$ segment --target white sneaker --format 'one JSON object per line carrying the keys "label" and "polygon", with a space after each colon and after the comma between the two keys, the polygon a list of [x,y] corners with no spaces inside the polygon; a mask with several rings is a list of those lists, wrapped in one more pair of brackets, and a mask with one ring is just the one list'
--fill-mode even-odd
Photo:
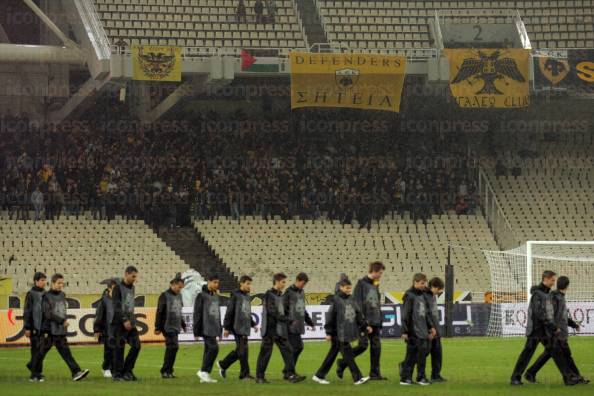
{"label": "white sneaker", "polygon": [[325,379],[317,377],[315,374],[312,378],[313,381],[319,384],[326,385],[330,384],[330,382]]}
{"label": "white sneaker", "polygon": [[218,381],[212,378],[209,373],[201,371],[197,371],[199,372],[197,374],[200,379],[200,382],[203,383],[217,383]]}
{"label": "white sneaker", "polygon": [[360,385],[364,384],[369,381],[370,378],[368,377],[364,377],[362,378],[358,381],[353,384],[355,385]]}
{"label": "white sneaker", "polygon": [[110,370],[103,370],[103,377],[106,378],[112,378],[112,375]]}

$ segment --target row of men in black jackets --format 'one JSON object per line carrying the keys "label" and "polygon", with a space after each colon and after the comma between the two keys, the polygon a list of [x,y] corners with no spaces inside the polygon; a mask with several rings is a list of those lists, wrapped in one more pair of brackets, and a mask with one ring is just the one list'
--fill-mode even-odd
{"label": "row of men in black jackets", "polygon": [[[382,322],[379,281],[386,268],[380,261],[369,264],[368,274],[358,281],[352,295],[352,283],[345,277],[337,284],[335,296],[328,312],[325,328],[331,348],[322,365],[312,379],[320,384],[327,384],[326,376],[340,351],[342,358],[337,361],[337,374],[341,379],[346,368],[351,370],[355,384],[361,384],[371,380],[385,380],[380,371],[381,341],[380,337]],[[250,294],[252,279],[247,276],[241,277],[239,289],[232,293],[222,326],[218,291],[219,281],[216,276],[211,276],[194,303],[193,332],[196,337],[202,337],[205,345],[202,367],[197,374],[203,383],[217,382],[210,376],[218,354],[218,337],[233,334],[237,347],[223,360],[216,362],[221,376],[225,378],[227,369],[237,361],[241,362],[240,379],[251,380],[248,359],[248,337],[252,328],[256,327],[251,314]],[[273,276],[273,287],[264,294],[261,326],[262,340],[255,380],[259,383],[266,383],[265,373],[275,343],[279,348],[285,364],[283,372],[285,380],[295,383],[306,379],[296,373],[296,365],[303,348],[302,336],[307,325],[313,329],[314,324],[305,308],[304,289],[309,279],[305,273],[301,273],[283,295],[288,277],[280,273]],[[97,308],[94,329],[97,338],[104,343],[103,375],[117,381],[136,381],[133,371],[140,350],[140,339],[134,315],[134,285],[138,276],[138,270],[130,265],[121,280],[110,280]],[[81,370],[71,355],[66,338],[66,300],[63,292],[64,280],[61,274],[53,275],[50,291],[45,292],[46,275],[38,272],[34,278],[35,285],[26,296],[24,319],[26,334],[31,340],[31,362],[27,365],[31,372],[31,381],[43,381],[42,364],[45,355],[54,344],[70,368],[74,379],[79,380],[88,375],[88,370]],[[432,380],[441,381],[441,346],[437,332],[438,313],[435,296],[428,289],[425,275],[416,274],[413,287],[405,294],[403,332],[408,344],[407,355],[401,366],[401,384],[411,384],[412,370],[417,364],[419,383],[428,383],[424,373],[425,359],[430,350],[432,354]],[[170,283],[170,288],[159,296],[154,332],[164,335],[166,348],[161,374],[163,378],[174,378],[173,368],[177,351],[179,347],[178,336],[187,325],[183,321],[181,291],[185,283],[179,273]],[[363,353],[370,344],[371,374],[364,378],[355,362],[355,357]],[[436,295],[443,290],[443,282],[435,277],[432,285]],[[131,345],[129,353],[124,357],[125,344]],[[352,348],[351,342],[359,340],[358,347]]]}

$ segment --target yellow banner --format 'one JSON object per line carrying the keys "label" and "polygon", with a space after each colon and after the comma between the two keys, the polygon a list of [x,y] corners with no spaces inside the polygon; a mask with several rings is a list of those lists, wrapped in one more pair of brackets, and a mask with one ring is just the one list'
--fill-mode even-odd
{"label": "yellow banner", "polygon": [[406,70],[406,58],[401,56],[368,54],[332,54],[293,52],[289,55],[291,59],[291,108],[318,107],[332,107],[381,110],[395,112],[399,111]]}
{"label": "yellow banner", "polygon": [[529,85],[529,67],[530,55],[529,50],[521,49],[445,49],[444,54],[449,59],[450,67],[450,91],[461,108],[515,108],[526,107],[530,104]]}
{"label": "yellow banner", "polygon": [[177,82],[181,81],[181,69],[182,63],[181,52],[181,48],[173,46],[148,46],[132,45],[133,79],[145,81],[170,81]]}

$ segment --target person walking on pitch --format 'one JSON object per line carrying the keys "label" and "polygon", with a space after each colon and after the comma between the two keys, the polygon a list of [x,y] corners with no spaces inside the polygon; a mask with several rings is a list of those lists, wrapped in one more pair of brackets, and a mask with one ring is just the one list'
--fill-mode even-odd
{"label": "person walking on pitch", "polygon": [[305,377],[296,375],[291,348],[288,342],[288,332],[287,325],[288,319],[285,307],[285,302],[282,294],[286,284],[286,275],[282,273],[278,273],[273,276],[273,287],[266,292],[263,298],[262,305],[262,324],[261,328],[262,336],[262,342],[257,363],[256,382],[260,384],[268,383],[265,377],[265,373],[272,354],[273,344],[277,345],[281,353],[285,366],[287,382],[295,383],[303,381]]}
{"label": "person walking on pitch", "polygon": [[217,363],[221,377],[226,378],[226,370],[239,359],[240,365],[240,370],[239,379],[244,380],[253,380],[254,378],[250,375],[250,371],[248,357],[248,339],[252,327],[257,332],[256,322],[252,319],[250,297],[252,278],[245,275],[239,279],[239,289],[233,292],[230,299],[225,316],[223,325],[225,338],[233,334],[236,344],[236,348],[232,351],[221,361]]}
{"label": "person walking on pitch", "polygon": [[97,305],[93,329],[96,338],[99,342],[103,343],[104,349],[102,368],[104,378],[112,378],[113,353],[114,353],[113,349],[109,341],[114,335],[110,333],[113,328],[109,325],[113,320],[114,314],[114,310],[112,298],[113,290],[117,284],[116,279],[108,279],[102,282],[107,286],[102,295]]}
{"label": "person walking on pitch", "polygon": [[579,382],[571,376],[564,358],[558,343],[554,342],[554,334],[557,330],[554,318],[554,310],[550,292],[551,288],[555,283],[556,279],[556,273],[548,270],[543,272],[540,285],[532,287],[527,319],[526,334],[527,339],[524,348],[519,356],[511,377],[510,385],[523,385],[521,379],[538,345],[542,343],[547,353],[553,358],[558,369],[561,373],[566,385],[574,385]]}
{"label": "person walking on pitch", "polygon": [[43,317],[41,329],[41,344],[39,350],[31,364],[33,371],[31,375],[31,381],[43,381],[42,369],[45,356],[54,345],[62,358],[70,369],[73,381],[79,381],[86,377],[89,373],[89,369],[81,369],[73,357],[67,341],[67,330],[69,323],[67,320],[67,303],[65,293],[63,292],[64,284],[64,279],[61,274],[57,273],[52,276],[50,290],[43,295],[42,303]]}
{"label": "person walking on pitch", "polygon": [[[354,356],[356,357],[363,353],[370,343],[370,380],[387,380],[387,378],[382,376],[380,368],[381,346],[381,331],[382,325],[381,302],[381,295],[379,289],[379,282],[385,270],[384,264],[378,260],[369,264],[368,274],[357,282],[353,296],[355,301],[360,306],[365,319],[373,331],[369,334],[365,334],[360,340],[359,344],[353,351]],[[341,379],[346,366],[346,362],[339,360],[337,364],[337,376]]]}
{"label": "person walking on pitch", "polygon": [[44,381],[42,374],[37,378],[32,377],[34,372],[42,373],[42,367],[33,368],[32,363],[36,355],[39,353],[41,345],[41,334],[43,318],[43,314],[42,301],[47,281],[46,275],[42,272],[36,272],[33,278],[34,286],[26,293],[23,315],[23,326],[25,331],[25,335],[30,341],[30,349],[31,357],[26,366],[31,373],[31,381]]}
{"label": "person walking on pitch", "polygon": [[[110,333],[110,344],[113,349],[112,379],[115,381],[136,381],[137,379],[133,372],[141,348],[141,344],[138,330],[136,326],[135,309],[135,287],[134,285],[138,278],[138,270],[133,266],[129,266],[125,269],[124,278],[118,281],[112,292],[112,301],[114,312],[109,331]],[[128,354],[124,360],[125,347],[127,343],[130,347]]]}
{"label": "person walking on pitch", "polygon": [[427,307],[427,301],[424,295],[427,284],[427,279],[424,274],[418,273],[413,276],[413,286],[405,293],[403,310],[402,311],[402,338],[406,341],[407,345],[405,360],[401,365],[400,376],[400,385],[413,385],[412,378],[414,366],[417,365],[417,384],[422,385],[431,385],[425,375],[426,358],[429,351],[429,345],[436,333],[432,319]]}
{"label": "person walking on pitch", "polygon": [[180,293],[184,286],[184,281],[182,278],[181,273],[177,273],[175,277],[171,280],[169,289],[161,294],[158,300],[157,309],[155,320],[155,335],[163,334],[166,348],[165,352],[163,365],[160,371],[162,378],[167,379],[176,378],[173,373],[173,368],[179,347],[179,334],[182,329],[186,331],[186,324],[183,318],[182,312],[183,304],[182,297]]}
{"label": "person walking on pitch", "polygon": [[[295,371],[299,357],[303,350],[304,346],[302,336],[305,332],[305,323],[313,330],[314,324],[309,314],[305,309],[306,305],[304,293],[304,289],[309,280],[307,274],[302,272],[297,275],[295,283],[288,288],[285,293],[285,303],[288,314],[288,339],[292,352]],[[283,371],[285,380],[288,378],[288,369],[286,366]]]}
{"label": "person walking on pitch", "polygon": [[195,338],[202,337],[205,345],[203,357],[202,367],[197,373],[201,383],[215,383],[218,381],[212,378],[210,374],[216,359],[218,355],[219,349],[217,338],[221,336],[222,330],[220,312],[220,304],[218,292],[219,288],[219,277],[215,275],[210,275],[207,280],[207,284],[203,286],[202,292],[197,295],[194,306],[193,321],[193,330]]}
{"label": "person walking on pitch", "polygon": [[432,369],[431,378],[431,382],[445,382],[446,380],[441,376],[442,358],[443,353],[442,350],[441,338],[439,332],[439,325],[440,319],[439,310],[437,302],[437,298],[443,291],[445,286],[443,280],[438,277],[430,279],[428,289],[426,289],[425,294],[427,301],[428,308],[430,313],[435,331],[435,335],[431,341],[429,353],[431,357],[431,363]]}
{"label": "person walking on pitch", "polygon": [[313,381],[323,385],[331,383],[325,379],[340,350],[344,364],[350,369],[355,385],[360,385],[366,383],[370,377],[363,377],[355,361],[355,357],[350,343],[360,338],[361,332],[373,333],[373,330],[365,321],[358,305],[352,296],[352,283],[347,279],[340,280],[339,290],[333,299],[326,316],[326,322],[325,326],[326,336],[326,340],[331,343],[331,347],[321,366],[312,378]]}
{"label": "person walking on pitch", "polygon": [[[566,365],[568,378],[564,378],[564,382],[569,382],[576,379],[578,383],[586,384],[590,381],[583,377],[578,369],[572,356],[568,341],[569,331],[569,326],[579,332],[580,326],[570,316],[565,299],[565,296],[570,283],[569,278],[565,276],[560,276],[557,281],[557,290],[551,292],[554,314],[554,321],[557,329],[554,333],[553,342],[558,344]],[[536,383],[536,376],[538,372],[551,358],[551,355],[546,349],[537,359],[535,363],[526,371],[524,378],[531,383]]]}

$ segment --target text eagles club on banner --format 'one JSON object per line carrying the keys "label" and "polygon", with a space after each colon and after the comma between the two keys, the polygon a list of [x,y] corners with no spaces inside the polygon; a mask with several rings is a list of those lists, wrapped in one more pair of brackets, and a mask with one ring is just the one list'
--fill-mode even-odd
{"label": "text eagles club on banner", "polygon": [[401,97],[406,73],[406,58],[402,56],[367,54],[318,54],[293,51],[290,55],[291,63],[291,108],[320,107],[349,108],[379,110],[398,112],[400,108]]}
{"label": "text eagles club on banner", "polygon": [[529,82],[530,50],[524,49],[445,49],[444,54],[449,59],[450,67],[450,91],[461,108],[520,108],[530,106]]}
{"label": "text eagles club on banner", "polygon": [[157,81],[180,82],[182,65],[181,48],[174,46],[152,46],[132,45],[133,79],[143,81]]}

